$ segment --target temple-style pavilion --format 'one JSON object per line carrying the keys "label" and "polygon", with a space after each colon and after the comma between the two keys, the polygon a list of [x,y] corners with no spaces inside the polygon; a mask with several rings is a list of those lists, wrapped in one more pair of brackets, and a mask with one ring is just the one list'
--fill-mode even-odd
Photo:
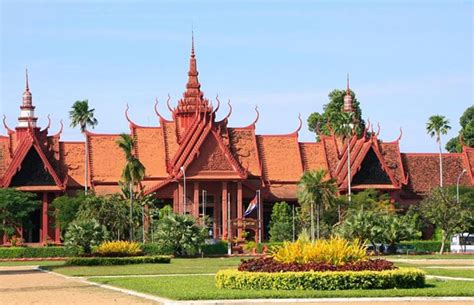
{"label": "temple-style pavilion", "polygon": [[[154,105],[159,124],[155,126],[141,126],[131,120],[126,109],[125,116],[129,123],[131,135],[137,138],[135,154],[147,169],[143,184],[146,194],[153,194],[167,204],[171,204],[175,212],[202,215],[205,201],[205,213],[212,219],[212,233],[215,238],[227,238],[229,227],[233,236],[242,230],[238,223],[250,202],[258,197],[262,203],[248,217],[255,219],[262,214],[261,234],[265,235],[273,203],[284,200],[295,204],[297,200],[297,183],[305,170],[325,169],[329,176],[335,178],[340,192],[345,194],[348,189],[348,155],[351,163],[351,183],[353,192],[373,188],[388,193],[393,200],[405,205],[417,203],[434,187],[439,185],[439,159],[437,153],[401,153],[399,145],[402,136],[388,143],[378,138],[379,130],[370,132],[366,129],[362,136],[354,136],[348,141],[343,142],[334,135],[328,136],[320,135],[319,142],[300,142],[297,137],[303,123],[299,117],[299,127],[291,133],[278,135],[256,135],[259,112],[255,109],[256,117],[247,127],[228,127],[228,120],[232,113],[230,101],[228,114],[221,120],[215,120],[220,104],[218,97],[215,108],[201,91],[193,43],[185,92],[174,108],[167,99],[170,119],[158,111],[158,101]],[[97,195],[120,192],[119,182],[125,161],[123,153],[116,144],[119,134],[102,134],[86,131],[87,146],[82,142],[60,141],[61,130],[55,134],[49,135],[50,124],[43,129],[38,128],[27,75],[26,86],[17,127],[11,130],[3,119],[8,135],[0,137],[0,187],[10,187],[37,194],[43,203],[42,208],[32,214],[33,228],[18,231],[27,243],[40,243],[50,240],[60,243],[59,231],[53,227],[54,221],[50,215],[50,204],[55,197],[67,192],[71,193],[84,188],[84,151],[88,148],[87,184]],[[463,153],[443,153],[444,185],[454,185],[463,169],[468,173],[462,176],[461,184],[474,186],[474,148],[464,147]],[[344,108],[352,107],[348,99]]]}

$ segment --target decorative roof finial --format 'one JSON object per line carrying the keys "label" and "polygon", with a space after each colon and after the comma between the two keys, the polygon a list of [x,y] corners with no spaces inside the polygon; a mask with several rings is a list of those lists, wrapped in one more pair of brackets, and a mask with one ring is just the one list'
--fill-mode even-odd
{"label": "decorative roof finial", "polygon": [[354,111],[352,103],[352,97],[351,93],[350,88],[349,74],[347,74],[347,84],[346,93],[344,97],[344,102],[343,111],[349,113],[353,112]]}
{"label": "decorative roof finial", "polygon": [[191,57],[195,57],[194,42],[194,31],[192,28],[192,44],[191,53]]}
{"label": "decorative roof finial", "polygon": [[28,72],[28,68],[26,68],[26,91],[29,91],[29,81]]}

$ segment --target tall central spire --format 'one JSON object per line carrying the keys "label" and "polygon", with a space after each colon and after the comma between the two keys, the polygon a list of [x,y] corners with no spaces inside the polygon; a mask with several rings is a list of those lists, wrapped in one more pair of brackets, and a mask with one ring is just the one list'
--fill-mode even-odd
{"label": "tall central spire", "polygon": [[18,118],[19,122],[18,127],[36,127],[37,119],[34,112],[35,108],[32,102],[32,95],[29,89],[29,84],[28,69],[26,69],[25,74],[26,79],[25,80],[26,84],[25,85],[25,90],[22,97],[22,104],[20,107],[21,112],[20,113],[20,117]]}
{"label": "tall central spire", "polygon": [[186,86],[186,90],[183,95],[183,98],[179,102],[178,106],[179,110],[187,112],[195,112],[197,107],[200,110],[207,108],[208,104],[207,100],[203,98],[203,93],[200,89],[201,86],[199,82],[198,77],[197,63],[195,54],[194,33],[192,32],[191,50],[189,67],[188,76],[188,80]]}

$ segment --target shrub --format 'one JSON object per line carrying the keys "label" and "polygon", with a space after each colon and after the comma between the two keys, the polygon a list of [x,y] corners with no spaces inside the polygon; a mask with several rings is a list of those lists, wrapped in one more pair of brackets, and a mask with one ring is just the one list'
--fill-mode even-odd
{"label": "shrub", "polygon": [[105,241],[96,248],[94,250],[94,254],[97,254],[98,256],[113,257],[137,256],[142,254],[141,247],[140,249],[140,244],[134,242],[124,241]]}
{"label": "shrub", "polygon": [[352,243],[341,238],[336,237],[328,240],[318,240],[314,243],[302,241],[301,240],[294,242],[284,242],[282,246],[275,248],[272,255],[276,261],[284,263],[324,263],[337,266],[352,262],[360,261],[366,259],[366,251],[364,246],[357,240]]}
{"label": "shrub", "polygon": [[186,215],[171,214],[159,220],[157,229],[155,235],[156,242],[161,246],[164,251],[169,251],[176,255],[193,255],[197,253],[201,244],[203,243],[207,232],[205,228],[198,225],[192,216]]}
{"label": "shrub", "polygon": [[364,271],[368,270],[373,271],[380,271],[398,269],[393,264],[393,263],[383,259],[367,260],[355,262],[337,266],[324,263],[308,263],[304,264],[290,263],[281,263],[270,257],[259,258],[244,260],[243,259],[238,269],[239,271],[260,272],[293,272],[316,271]]}
{"label": "shrub", "polygon": [[289,272],[279,273],[257,272],[250,272],[231,270],[222,270],[217,273],[215,277],[215,283],[218,288],[243,289],[300,290],[332,290],[355,289],[379,289],[402,288],[416,288],[425,286],[425,273],[421,270],[409,268],[402,269],[381,271],[375,271],[311,272]]}
{"label": "shrub", "polygon": [[204,255],[222,255],[227,254],[228,248],[227,250],[228,245],[227,242],[223,241],[220,241],[214,244],[205,244],[201,245],[201,250]]}
{"label": "shrub", "polygon": [[[401,245],[412,246],[414,247],[414,251],[418,253],[432,253],[437,252],[440,250],[441,246],[441,241],[421,240],[417,241],[404,241],[399,244]],[[450,243],[445,243],[444,247],[444,251],[449,251],[450,249]]]}
{"label": "shrub", "polygon": [[21,258],[37,258],[60,257],[73,257],[78,255],[77,251],[64,247],[0,247],[0,259]]}
{"label": "shrub", "polygon": [[78,266],[100,266],[116,265],[139,264],[149,264],[170,263],[170,256],[141,256],[137,257],[80,257],[68,259],[66,260],[65,265]]}
{"label": "shrub", "polygon": [[275,203],[272,210],[271,218],[269,227],[270,241],[273,242],[279,242],[292,240],[293,230],[293,225],[292,210],[290,205],[289,205],[284,201],[280,203]]}
{"label": "shrub", "polygon": [[102,242],[108,238],[108,233],[104,226],[99,224],[95,219],[77,221],[70,224],[66,233],[65,240],[65,245],[70,248],[74,248],[78,251],[86,254],[90,254],[92,250],[92,247],[100,245]]}

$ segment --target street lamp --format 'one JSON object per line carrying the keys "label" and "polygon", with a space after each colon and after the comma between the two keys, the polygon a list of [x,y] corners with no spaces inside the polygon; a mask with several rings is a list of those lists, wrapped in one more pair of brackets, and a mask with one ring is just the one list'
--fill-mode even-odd
{"label": "street lamp", "polygon": [[183,211],[185,215],[186,213],[186,175],[185,170],[183,166],[181,166],[180,169],[183,174],[184,181],[183,184]]}
{"label": "street lamp", "polygon": [[459,175],[457,179],[456,190],[456,198],[458,205],[459,203],[459,186],[460,180],[462,177],[467,171],[468,170],[464,169],[463,170]]}
{"label": "street lamp", "polygon": [[[350,150],[350,145],[352,132],[354,127],[354,123],[347,122],[346,128],[347,126],[350,130],[350,136],[348,131],[348,134],[347,132],[348,138],[347,148],[348,154],[347,164],[348,168],[348,177],[347,175],[348,183],[348,200],[350,205],[351,203],[351,173]],[[343,112],[347,113],[348,115],[348,120],[351,120],[354,113],[354,110],[352,102],[353,102],[352,97],[350,90],[349,79],[349,74],[347,74],[347,84],[346,93],[343,99],[344,102],[343,107]]]}

